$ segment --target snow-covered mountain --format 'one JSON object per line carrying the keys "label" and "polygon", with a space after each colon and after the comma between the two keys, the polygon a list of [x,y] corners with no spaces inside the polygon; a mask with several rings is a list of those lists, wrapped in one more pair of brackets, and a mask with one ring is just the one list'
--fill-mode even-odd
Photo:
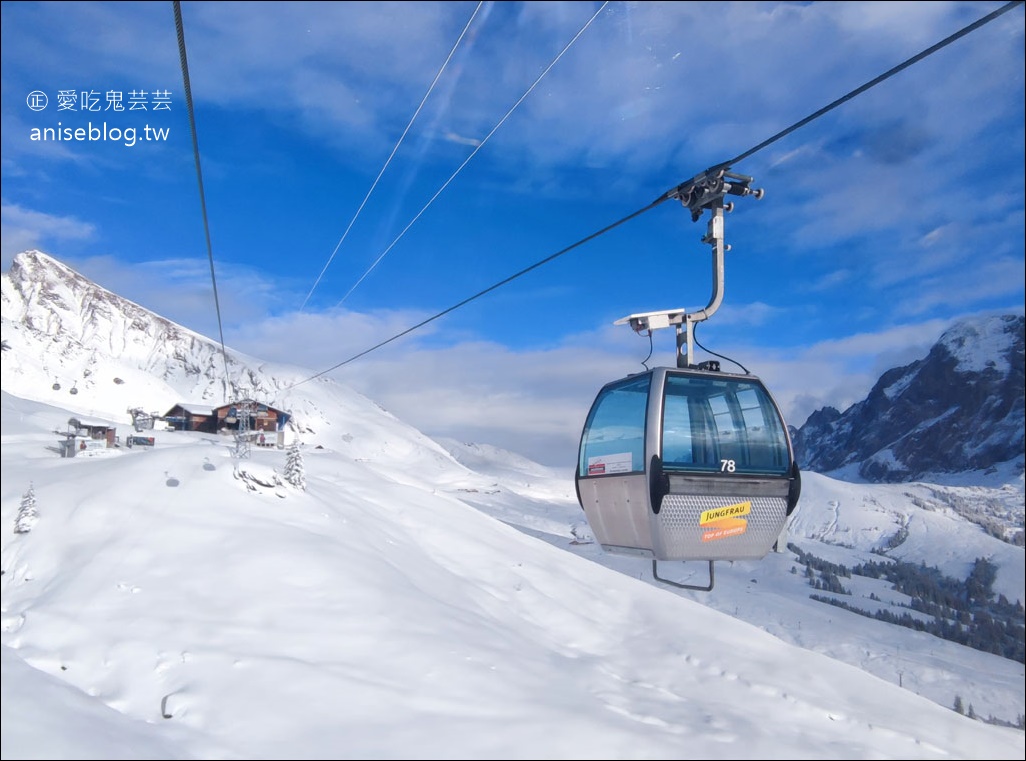
{"label": "snow-covered mountain", "polygon": [[1026,319],[1023,314],[999,314],[963,320],[946,330],[924,359],[885,372],[865,399],[842,413],[830,406],[813,413],[794,435],[794,446],[803,468],[827,474],[845,468],[867,481],[892,483],[935,478],[939,475],[983,470],[1012,461],[1021,471],[1024,459],[1024,420]]}
{"label": "snow-covered mountain", "polygon": [[[1022,539],[1024,505],[1022,469],[1007,463],[988,475],[940,483],[850,484],[811,471],[805,475],[801,501],[788,526],[789,548],[760,561],[718,564],[716,587],[709,593],[682,591],[659,586],[645,562],[605,554],[593,541],[574,493],[572,474],[547,468],[484,444],[432,440],[365,397],[325,377],[310,381],[305,369],[271,364],[230,351],[226,360],[216,344],[103,289],[41,252],[20,254],[2,283],[4,427],[39,450],[18,457],[55,457],[47,433],[69,412],[129,424],[131,407],[161,412],[180,402],[219,404],[240,391],[292,413],[293,433],[318,465],[311,468],[312,491],[357,495],[378,507],[428,492],[447,502],[455,500],[562,550],[750,623],[781,639],[896,682],[950,709],[956,696],[972,704],[979,715],[1014,724],[1026,711],[1022,662],[890,623],[885,614],[913,614],[925,629],[948,614],[918,610],[916,596],[882,580],[844,571],[880,562],[898,570],[924,566],[959,582],[969,578],[984,558],[993,595],[1011,602],[1011,631],[1026,594]],[[246,482],[274,494],[273,453],[260,453],[239,470],[254,477]],[[5,462],[2,492],[5,526],[9,526],[26,489]],[[47,468],[55,490],[75,481],[86,489],[83,469]],[[44,605],[45,585],[18,587],[20,605]],[[173,468],[179,459],[157,443],[162,466]],[[166,433],[164,443],[190,442],[191,434]],[[684,564],[683,575],[706,572],[702,564]],[[44,405],[38,412],[10,401],[14,398]],[[213,453],[216,435],[194,444]],[[79,552],[70,545],[49,549],[55,555]],[[481,556],[476,572],[487,575],[488,558]],[[31,626],[18,634],[19,643],[31,638]],[[384,546],[391,542],[384,536],[372,539]],[[227,364],[230,384],[221,383]]]}
{"label": "snow-covered mountain", "polygon": [[9,273],[2,275],[3,391],[18,397],[53,404],[81,415],[127,425],[132,421],[131,408],[162,415],[176,404],[217,405],[247,397],[289,412],[291,433],[311,445],[341,449],[358,458],[372,458],[383,449],[417,458],[429,472],[459,464],[443,447],[360,394],[327,379],[307,380],[312,374],[302,368],[263,362],[219,345],[97,285],[43,252],[29,251],[16,256]]}
{"label": "snow-covered mountain", "polygon": [[[41,251],[27,251],[15,257],[9,272],[2,277],[3,340],[8,344],[12,372],[10,392],[29,398],[39,398],[43,378],[47,387],[60,386],[67,395],[73,389],[92,405],[112,397],[104,392],[117,378],[122,381],[126,405],[137,402],[146,409],[168,407],[181,400],[199,404],[224,402],[231,391],[224,387],[225,361],[217,344],[101,287]],[[267,377],[248,371],[231,353],[227,359],[229,377],[239,383],[267,384]],[[125,404],[111,409],[94,408],[95,415],[126,420]]]}

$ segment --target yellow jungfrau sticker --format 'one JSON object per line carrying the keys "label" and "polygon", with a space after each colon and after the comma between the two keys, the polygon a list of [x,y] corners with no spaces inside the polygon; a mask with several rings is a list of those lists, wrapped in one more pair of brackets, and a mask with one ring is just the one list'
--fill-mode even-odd
{"label": "yellow jungfrau sticker", "polygon": [[746,501],[740,503],[704,511],[700,514],[700,526],[705,527],[712,527],[708,524],[713,524],[727,518],[735,518],[740,516],[749,515],[751,512],[751,501]]}
{"label": "yellow jungfrau sticker", "polygon": [[700,527],[705,530],[702,536],[702,542],[714,541],[744,534],[747,529],[747,520],[742,517],[751,514],[751,501],[746,501],[731,505],[704,511],[700,514]]}

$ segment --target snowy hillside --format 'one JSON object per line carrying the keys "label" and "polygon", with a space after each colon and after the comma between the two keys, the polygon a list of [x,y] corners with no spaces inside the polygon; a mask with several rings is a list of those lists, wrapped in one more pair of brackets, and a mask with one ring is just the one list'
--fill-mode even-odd
{"label": "snowy hillside", "polygon": [[[256,449],[249,460],[235,460],[222,436],[158,431],[153,449],[105,450],[66,460],[51,451],[52,431],[69,412],[3,395],[2,521],[4,686],[3,757],[250,758],[664,758],[763,757],[1018,758],[1023,733],[961,716],[950,707],[957,698],[984,719],[1023,712],[1020,664],[821,605],[787,590],[801,583],[784,554],[724,570],[710,606],[635,578],[628,558],[611,562],[594,546],[551,534],[568,504],[556,504],[553,517],[490,478],[488,494],[477,475],[435,456],[435,448],[385,440],[359,457],[329,448],[303,447],[306,491],[276,480],[286,453]],[[522,530],[503,525],[463,500],[484,495],[520,520]],[[11,531],[31,484],[37,519],[29,532]],[[713,609],[720,604],[762,614],[759,628]]]}
{"label": "snowy hillside", "polygon": [[[35,682],[19,694],[56,695],[74,716],[93,715],[92,700],[125,716],[139,757],[715,757],[726,755],[1021,758],[1022,732],[959,717],[956,704],[993,723],[1023,726],[1023,662],[870,617],[876,612],[911,616],[915,599],[883,580],[844,576],[841,591],[813,587],[814,563],[927,565],[962,582],[982,557],[993,567],[992,592],[1022,607],[1024,592],[1022,470],[999,471],[961,483],[854,484],[807,472],[801,500],[788,528],[790,546],[759,561],[716,564],[716,587],[706,594],[659,585],[647,561],[607,555],[594,542],[575,495],[572,475],[485,444],[432,440],[362,395],[301,368],[274,365],[232,352],[225,361],[216,345],[91,284],[44,255],[32,254],[3,283],[2,529],[5,758],[25,755],[23,740],[55,748],[12,719],[9,674],[50,676],[74,692]],[[154,431],[153,449],[112,448],[61,459],[56,444],[72,415],[106,418],[127,434],[131,406],[160,412],[179,402],[219,401],[240,390],[288,411],[306,470],[305,492],[283,481],[287,451],[255,448],[244,460],[235,456],[231,435]],[[704,582],[706,564],[664,564],[661,575]],[[29,501],[38,515],[29,531],[16,531]]]}

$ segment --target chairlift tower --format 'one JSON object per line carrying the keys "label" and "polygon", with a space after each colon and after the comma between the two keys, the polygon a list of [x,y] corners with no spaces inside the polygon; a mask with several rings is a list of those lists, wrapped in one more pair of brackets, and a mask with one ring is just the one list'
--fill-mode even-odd
{"label": "chairlift tower", "polygon": [[132,418],[133,423],[133,427],[136,432],[141,432],[148,429],[153,429],[155,414],[147,413],[141,408],[129,408],[128,411]]}
{"label": "chairlift tower", "polygon": [[236,402],[236,414],[238,422],[238,426],[235,435],[235,457],[239,459],[249,459],[251,448],[250,431],[250,421],[254,411],[252,402],[248,400]]}

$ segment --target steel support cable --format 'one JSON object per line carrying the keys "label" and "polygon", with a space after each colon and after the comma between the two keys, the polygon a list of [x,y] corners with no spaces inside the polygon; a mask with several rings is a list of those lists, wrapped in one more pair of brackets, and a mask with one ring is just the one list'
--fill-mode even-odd
{"label": "steel support cable", "polygon": [[763,149],[880,83],[959,39],[1016,7],[1023,4],[1024,0],[1012,0],[1000,8],[985,16],[868,82],[822,108],[727,162],[713,167],[711,171],[727,168]]}
{"label": "steel support cable", "polygon": [[329,258],[300,307],[299,311],[302,312],[343,243],[386,170],[424,106],[479,11],[484,1],[480,0],[478,4],[446,59],[439,70],[405,129],[378,174]]}
{"label": "steel support cable", "polygon": [[327,369],[283,389],[288,390],[335,370],[412,332],[440,318],[539,267],[550,262],[587,242],[604,234],[649,210],[667,199],[661,196],[650,204],[566,247],[473,295],[381,342]]}
{"label": "steel support cable", "polygon": [[591,24],[608,4],[606,0],[595,13],[543,71],[534,82],[481,141],[457,169],[446,181],[392,242],[377,258],[335,306],[339,307],[391,250],[481,149],[494,134],[536,87],[540,82]]}
{"label": "steel support cable", "polygon": [[[667,200],[680,197],[680,189],[694,181],[688,181],[667,191],[648,205],[612,224],[545,258],[526,268],[399,333],[327,369],[296,383],[286,389],[290,389],[344,366],[410,333],[543,265],[653,208]],[[727,162],[715,166],[698,176],[712,174],[750,156],[844,102],[889,78],[901,70],[933,53],[1017,6],[1023,4],[1024,0],[1013,0],[1004,6],[919,54],[832,103]]]}
{"label": "steel support cable", "polygon": [[181,68],[192,141],[206,243],[210,268],[221,349],[225,372],[226,389],[231,387],[218,295],[209,224],[201,167],[200,157],[188,66],[183,24],[179,0],[173,0],[173,5]]}

